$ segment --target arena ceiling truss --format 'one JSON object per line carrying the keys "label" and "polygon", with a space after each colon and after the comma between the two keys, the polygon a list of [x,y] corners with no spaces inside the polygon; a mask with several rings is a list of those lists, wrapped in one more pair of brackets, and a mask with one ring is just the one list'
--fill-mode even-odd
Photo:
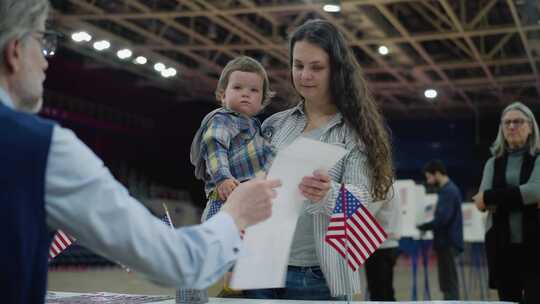
{"label": "arena ceiling truss", "polygon": [[[281,102],[294,100],[288,69],[287,34],[308,19],[317,18],[329,20],[343,31],[362,67],[373,93],[388,113],[402,116],[419,115],[473,113],[489,108],[499,108],[517,99],[539,106],[540,86],[540,4],[533,0],[346,0],[339,1],[219,0],[52,0],[55,25],[68,36],[75,31],[87,31],[96,39],[108,39],[112,44],[111,50],[126,47],[131,49],[134,55],[145,55],[150,63],[159,61],[178,70],[178,76],[166,80],[154,72],[151,64],[139,66],[122,62],[111,52],[96,52],[89,46],[66,39],[65,46],[83,55],[96,58],[98,62],[115,65],[142,76],[141,81],[150,82],[177,92],[180,99],[211,99],[219,73],[228,60],[243,53],[259,59],[270,73],[273,86]],[[341,12],[333,13],[324,10],[323,5],[330,2],[341,5]],[[425,89],[437,89],[438,95],[434,101],[424,97]],[[389,51],[387,55],[381,55],[378,49],[385,45]]]}

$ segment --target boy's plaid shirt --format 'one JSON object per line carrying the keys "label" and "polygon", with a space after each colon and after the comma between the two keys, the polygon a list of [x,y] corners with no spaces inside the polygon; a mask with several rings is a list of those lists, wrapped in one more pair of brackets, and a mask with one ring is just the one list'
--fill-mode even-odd
{"label": "boy's plaid shirt", "polygon": [[256,118],[243,116],[230,110],[224,108],[215,112],[205,125],[201,126],[203,129],[200,149],[205,165],[206,172],[205,189],[207,196],[210,196],[213,191],[220,182],[228,178],[234,178],[241,182],[254,178],[256,173],[267,170],[274,155],[274,152],[271,146],[263,137],[261,133],[260,123]]}

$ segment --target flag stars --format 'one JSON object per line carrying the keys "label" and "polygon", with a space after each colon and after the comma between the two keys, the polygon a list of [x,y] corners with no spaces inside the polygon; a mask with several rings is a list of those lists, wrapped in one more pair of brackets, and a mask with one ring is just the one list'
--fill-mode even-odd
{"label": "flag stars", "polygon": [[383,242],[386,238],[386,234],[376,220],[363,205],[361,201],[357,198],[342,185],[340,194],[336,201],[336,205],[333,211],[325,238],[326,243],[333,248],[345,259],[350,268],[354,271],[358,270],[364,263]]}

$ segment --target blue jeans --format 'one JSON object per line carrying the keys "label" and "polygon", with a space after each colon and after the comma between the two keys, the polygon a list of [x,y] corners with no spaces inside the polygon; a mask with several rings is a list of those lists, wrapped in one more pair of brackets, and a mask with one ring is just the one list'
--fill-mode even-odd
{"label": "blue jeans", "polygon": [[243,293],[246,298],[260,299],[278,299],[301,300],[346,300],[346,296],[332,297],[330,291],[323,274],[319,266],[305,267],[289,266],[287,271],[286,280],[286,287],[277,289],[264,289],[244,290]]}

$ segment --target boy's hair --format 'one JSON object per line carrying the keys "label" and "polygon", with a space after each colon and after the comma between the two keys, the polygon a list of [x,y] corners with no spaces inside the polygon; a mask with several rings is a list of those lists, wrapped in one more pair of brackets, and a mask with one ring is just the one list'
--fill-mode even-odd
{"label": "boy's hair", "polygon": [[221,101],[222,96],[228,84],[230,76],[234,71],[238,71],[255,73],[261,76],[263,79],[262,106],[266,106],[270,100],[276,93],[270,90],[270,85],[268,76],[263,66],[256,60],[250,57],[246,56],[240,56],[228,62],[224,68],[220,76],[215,94],[217,100]]}
{"label": "boy's hair", "polygon": [[425,173],[435,174],[437,172],[441,173],[443,175],[447,175],[446,167],[445,166],[443,162],[439,160],[431,160],[424,166],[423,171]]}

